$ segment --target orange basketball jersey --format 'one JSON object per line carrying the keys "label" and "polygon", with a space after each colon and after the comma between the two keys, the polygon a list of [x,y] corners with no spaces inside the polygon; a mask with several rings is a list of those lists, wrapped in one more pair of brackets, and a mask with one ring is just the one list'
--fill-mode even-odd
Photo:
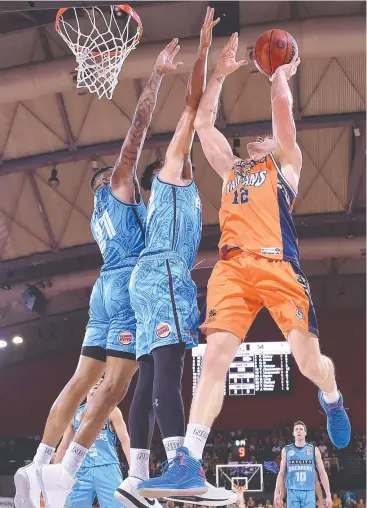
{"label": "orange basketball jersey", "polygon": [[296,198],[296,194],[284,177],[272,154],[270,154],[259,160],[238,160],[230,172],[227,182],[223,188],[221,207],[219,214],[220,224],[222,234],[219,245],[220,250],[226,247],[238,246],[243,250],[272,259],[285,260],[299,264],[299,254],[297,236],[291,213]]}

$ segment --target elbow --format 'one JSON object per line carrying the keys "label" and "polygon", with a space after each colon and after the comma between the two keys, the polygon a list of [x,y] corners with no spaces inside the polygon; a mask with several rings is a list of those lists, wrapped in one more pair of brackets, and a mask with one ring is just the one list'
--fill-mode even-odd
{"label": "elbow", "polygon": [[211,123],[210,120],[203,115],[198,112],[198,113],[195,118],[194,123],[194,129],[199,133],[204,129],[205,129],[212,124]]}

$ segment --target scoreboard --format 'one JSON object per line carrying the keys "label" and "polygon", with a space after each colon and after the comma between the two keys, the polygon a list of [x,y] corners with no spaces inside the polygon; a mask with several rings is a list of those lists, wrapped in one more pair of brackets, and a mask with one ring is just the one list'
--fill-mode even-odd
{"label": "scoreboard", "polygon": [[[277,395],[287,395],[291,393],[291,382],[292,360],[289,344],[286,341],[282,342],[263,342],[245,343],[241,344],[236,353],[235,357],[228,370],[225,391],[225,395],[232,396]],[[192,349],[193,391],[194,391],[200,378],[203,356],[207,346],[202,344]]]}

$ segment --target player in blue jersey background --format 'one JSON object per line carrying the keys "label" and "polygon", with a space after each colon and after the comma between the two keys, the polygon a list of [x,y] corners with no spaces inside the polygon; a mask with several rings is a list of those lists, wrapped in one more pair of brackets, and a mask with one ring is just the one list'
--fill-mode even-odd
{"label": "player in blue jersey background", "polygon": [[[136,324],[128,293],[128,287],[132,270],[145,243],[146,208],[141,197],[139,185],[136,175],[137,166],[156,103],[158,92],[164,75],[175,70],[179,64],[173,62],[179,48],[177,39],[173,39],[160,54],[140,98],[129,130],[123,143],[120,155],[113,167],[102,168],[93,175],[91,186],[94,196],[94,210],[91,221],[91,229],[100,249],[104,262],[101,273],[94,286],[90,301],[90,316],[78,365],[72,378],[61,393],[51,409],[42,440],[34,460],[30,465],[18,470],[15,476],[16,493],[15,508],[40,508],[40,485],[43,492],[46,508],[63,508],[66,497],[75,482],[74,478],[84,458],[110,414],[124,395],[137,368],[135,358]],[[105,379],[88,406],[77,434],[66,452],[61,464],[49,465],[55,447],[66,429],[79,405],[105,371]]]}
{"label": "player in blue jersey background", "polygon": [[[139,376],[130,411],[129,422],[131,437],[131,467],[129,475],[116,492],[116,497],[128,508],[148,506],[147,501],[136,491],[140,480],[145,480],[142,485],[149,483],[149,460],[149,451],[153,427],[154,416],[158,423],[168,459],[174,458],[177,448],[182,447],[185,427],[181,387],[185,350],[197,345],[198,323],[197,289],[190,272],[193,267],[201,237],[202,221],[201,201],[197,187],[193,179],[193,168],[190,156],[194,134],[194,122],[197,110],[206,82],[207,59],[212,37],[212,30],[219,20],[213,21],[214,9],[208,7],[201,31],[198,54],[188,81],[184,109],[165,157],[148,166],[145,170],[141,183],[144,189],[151,191],[148,207],[146,234],[146,245],[132,274],[130,285],[130,295],[137,321],[137,359],[139,363]],[[209,497],[218,501],[218,493],[223,504],[230,504],[236,496],[221,489],[212,488]],[[198,502],[204,505],[208,504],[208,499],[201,498]],[[151,406],[154,399],[154,415]]]}
{"label": "player in blue jersey background", "polygon": [[307,432],[306,424],[298,420],[293,427],[294,443],[286,446],[282,450],[280,470],[278,474],[274,495],[274,508],[283,507],[283,492],[284,483],[287,493],[287,506],[291,508],[315,508],[316,504],[316,483],[318,474],[326,495],[326,501],[328,508],[332,508],[332,503],[329,480],[325,470],[321,455],[320,450],[309,443],[305,440]]}
{"label": "player in blue jersey background", "polygon": [[[126,458],[130,462],[130,441],[126,426],[120,410],[115,408],[102,428],[95,442],[89,450],[77,475],[77,481],[64,506],[74,508],[90,508],[96,495],[101,508],[116,508],[121,505],[114,499],[114,491],[122,479],[118,456],[116,450],[116,443],[118,438]],[[89,392],[86,403],[79,407],[65,433],[56,453],[55,463],[60,463],[68,447],[79,427],[88,403],[103,380],[101,379]]]}

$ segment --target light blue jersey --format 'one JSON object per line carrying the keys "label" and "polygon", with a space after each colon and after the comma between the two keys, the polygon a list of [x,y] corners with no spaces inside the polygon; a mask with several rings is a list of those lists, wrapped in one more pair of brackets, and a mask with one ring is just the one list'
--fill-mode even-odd
{"label": "light blue jersey", "polygon": [[132,274],[129,288],[131,303],[134,310],[137,322],[136,358],[150,353],[156,348],[178,343],[185,343],[187,348],[193,348],[197,343],[198,314],[197,301],[197,289],[190,272],[195,260],[201,236],[202,220],[201,200],[194,180],[188,185],[183,187],[162,182],[157,175],[153,181],[149,203],[146,230],[146,245]]}
{"label": "light blue jersey", "polygon": [[[111,430],[110,422],[107,421],[100,432],[97,438],[89,450],[83,462],[83,468],[104,466],[110,464],[119,464],[119,462],[116,450],[116,436],[115,432]],[[84,404],[76,411],[73,424],[74,432],[77,432],[81,422],[82,415],[86,408],[86,404]]]}
{"label": "light blue jersey", "polygon": [[292,490],[315,491],[316,475],[315,450],[314,446],[308,443],[306,443],[304,447],[300,448],[293,444],[288,445],[285,447],[286,457],[286,490]]}
{"label": "light blue jersey", "polygon": [[94,204],[94,210],[91,220],[91,230],[103,257],[104,263],[99,277],[94,285],[90,300],[89,313],[89,319],[83,344],[82,354],[103,361],[106,355],[130,359],[135,359],[136,343],[136,321],[134,312],[131,306],[128,289],[132,271],[145,244],[145,232],[147,211],[141,196],[139,203],[135,205],[123,202],[113,195],[110,185],[104,185],[95,193]]}
{"label": "light blue jersey", "polygon": [[[78,508],[90,508],[97,496],[101,508],[121,508],[121,504],[114,498],[114,492],[123,481],[115,447],[116,443],[116,434],[111,430],[110,423],[106,422],[98,437],[90,449],[76,475],[76,482],[65,503],[65,507]],[[74,431],[77,432],[80,425],[82,415],[85,410],[85,403],[75,413],[73,424]]]}
{"label": "light blue jersey", "polygon": [[144,238],[147,212],[142,198],[139,204],[134,205],[126,203],[120,200],[112,193],[110,185],[104,185],[96,191],[94,198],[94,209],[91,220],[91,230],[103,257],[104,264],[102,268],[102,272],[123,267],[129,259],[136,261],[144,247],[145,242]]}
{"label": "light blue jersey", "polygon": [[177,186],[162,182],[157,175],[153,181],[151,194],[148,206],[148,212],[146,232],[146,247],[141,255],[148,255],[170,251],[177,252],[186,263],[190,270],[194,263],[201,238],[202,222],[202,212],[201,201],[195,181],[186,186]]}

